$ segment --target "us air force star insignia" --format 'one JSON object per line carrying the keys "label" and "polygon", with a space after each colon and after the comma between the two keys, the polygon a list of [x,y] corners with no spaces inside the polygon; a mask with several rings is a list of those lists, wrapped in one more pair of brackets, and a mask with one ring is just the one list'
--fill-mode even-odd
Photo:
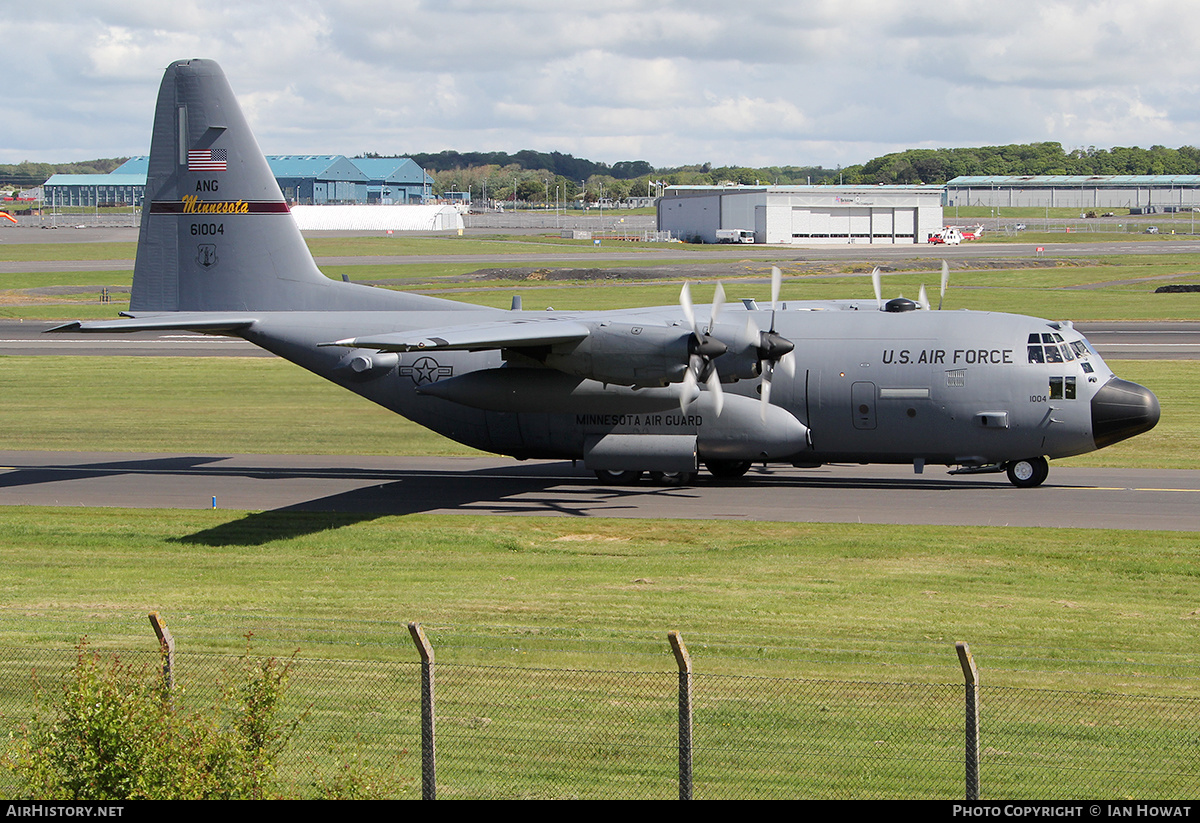
{"label": "us air force star insignia", "polygon": [[413,364],[400,367],[399,371],[400,375],[410,377],[416,385],[435,382],[439,380],[453,375],[453,367],[440,365],[436,360],[427,356],[418,359]]}

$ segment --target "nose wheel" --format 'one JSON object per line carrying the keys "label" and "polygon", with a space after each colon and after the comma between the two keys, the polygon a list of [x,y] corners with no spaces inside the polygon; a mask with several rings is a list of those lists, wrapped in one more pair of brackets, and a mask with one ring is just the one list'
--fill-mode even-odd
{"label": "nose wheel", "polygon": [[1032,488],[1041,485],[1046,479],[1048,475],[1048,461],[1041,456],[1008,462],[1006,468],[1007,475],[1011,483],[1018,488]]}

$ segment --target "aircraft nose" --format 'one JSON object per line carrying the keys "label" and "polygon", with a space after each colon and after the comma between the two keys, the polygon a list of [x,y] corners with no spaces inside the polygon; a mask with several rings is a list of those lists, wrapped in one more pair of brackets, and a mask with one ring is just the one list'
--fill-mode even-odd
{"label": "aircraft nose", "polygon": [[1150,430],[1158,423],[1160,416],[1159,400],[1150,390],[1140,385],[1114,377],[1098,391],[1091,401],[1093,436],[1096,447],[1101,448]]}

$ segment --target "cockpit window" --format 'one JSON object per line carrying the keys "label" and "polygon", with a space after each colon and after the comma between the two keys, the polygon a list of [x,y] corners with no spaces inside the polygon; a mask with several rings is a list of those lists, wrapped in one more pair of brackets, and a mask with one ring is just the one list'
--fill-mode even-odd
{"label": "cockpit window", "polygon": [[1055,333],[1034,333],[1028,334],[1028,363],[1063,363],[1085,358],[1095,353],[1084,340],[1065,341],[1061,334]]}

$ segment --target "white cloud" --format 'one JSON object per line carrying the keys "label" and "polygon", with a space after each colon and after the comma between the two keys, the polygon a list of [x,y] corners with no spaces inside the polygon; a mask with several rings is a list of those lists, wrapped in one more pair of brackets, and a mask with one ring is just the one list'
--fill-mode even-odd
{"label": "white cloud", "polygon": [[1195,143],[1197,58],[1191,46],[1200,32],[1200,8],[1157,0],[1017,0],[985,6],[974,0],[937,0],[919,7],[896,0],[749,0],[732,6],[723,0],[582,0],[568,4],[550,0],[400,0],[304,0],[282,6],[262,0],[119,0],[95,0],[87,5],[47,0],[36,4],[0,4],[0,28],[21,50],[0,103],[0,161],[82,159],[144,152],[160,73],[173,58],[210,57],[221,62],[263,146],[271,153],[555,149],[605,162],[643,158],[654,164],[847,165],[913,145],[972,145],[1057,140],[1067,147]]}

